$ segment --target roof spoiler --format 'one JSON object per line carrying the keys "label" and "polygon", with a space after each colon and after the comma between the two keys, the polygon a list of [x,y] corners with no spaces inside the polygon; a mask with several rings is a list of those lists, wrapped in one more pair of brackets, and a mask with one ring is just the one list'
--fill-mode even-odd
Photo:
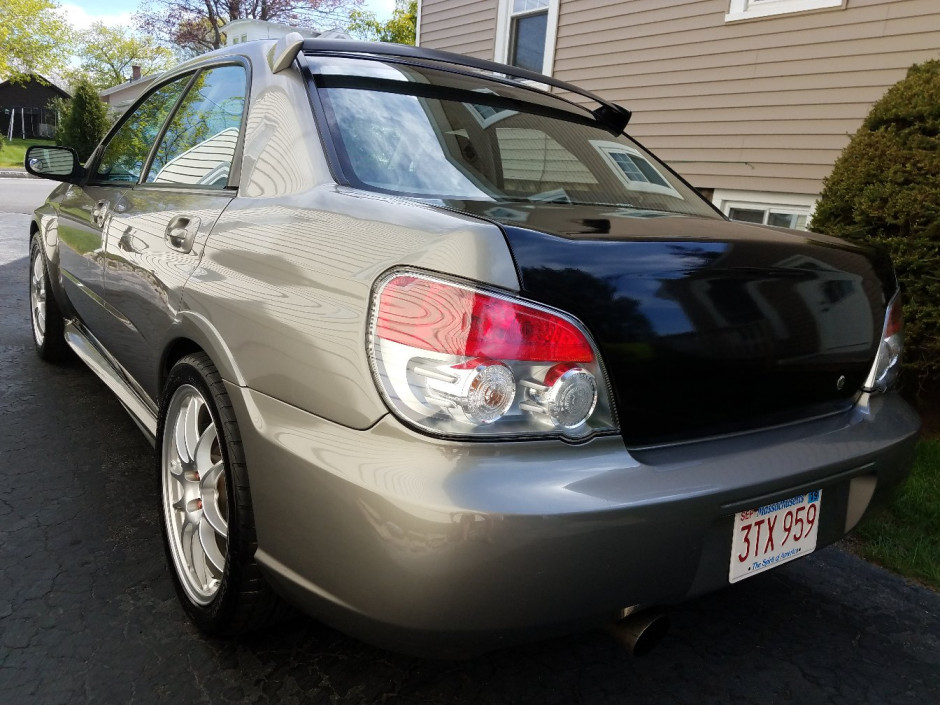
{"label": "roof spoiler", "polygon": [[[600,105],[592,113],[597,121],[616,134],[621,133],[629,122],[632,114],[628,109],[608,101],[593,93],[558,79],[521,68],[453,53],[399,44],[331,39],[304,39],[300,45],[285,42],[286,51],[293,52],[288,57],[282,53],[277,65],[289,66],[301,50],[306,54],[357,56],[365,55],[434,62],[475,69],[552,86],[584,97]],[[278,57],[281,40],[274,49],[273,56]]]}
{"label": "roof spoiler", "polygon": [[268,60],[273,73],[278,73],[291,66],[294,60],[300,51],[305,39],[297,32],[289,32],[278,40],[268,55]]}

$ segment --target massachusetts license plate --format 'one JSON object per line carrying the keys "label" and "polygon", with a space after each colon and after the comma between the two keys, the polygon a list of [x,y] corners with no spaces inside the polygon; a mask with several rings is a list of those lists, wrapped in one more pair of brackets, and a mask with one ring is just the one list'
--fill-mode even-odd
{"label": "massachusetts license plate", "polygon": [[734,583],[814,551],[817,542],[818,524],[821,502],[821,489],[809,493],[769,504],[756,509],[739,512],[735,516],[729,575],[729,582]]}

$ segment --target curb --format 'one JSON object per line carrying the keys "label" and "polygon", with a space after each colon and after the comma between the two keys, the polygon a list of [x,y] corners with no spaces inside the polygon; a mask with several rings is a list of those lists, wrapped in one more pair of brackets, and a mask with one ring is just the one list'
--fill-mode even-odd
{"label": "curb", "polygon": [[0,169],[0,178],[36,178],[24,170],[6,169]]}

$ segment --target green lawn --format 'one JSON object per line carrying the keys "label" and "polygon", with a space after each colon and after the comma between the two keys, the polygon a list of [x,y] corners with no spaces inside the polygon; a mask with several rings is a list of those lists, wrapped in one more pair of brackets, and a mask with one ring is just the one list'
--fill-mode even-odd
{"label": "green lawn", "polygon": [[867,519],[860,525],[855,535],[854,550],[862,556],[904,576],[918,580],[936,590],[940,590],[940,436],[928,436],[919,442],[915,466],[907,482],[897,493],[890,507],[883,512]]}
{"label": "green lawn", "polygon": [[0,168],[7,167],[23,167],[25,154],[27,147],[34,144],[51,145],[55,143],[51,140],[36,139],[28,140],[18,139],[8,140],[3,136],[3,146],[0,150]]}

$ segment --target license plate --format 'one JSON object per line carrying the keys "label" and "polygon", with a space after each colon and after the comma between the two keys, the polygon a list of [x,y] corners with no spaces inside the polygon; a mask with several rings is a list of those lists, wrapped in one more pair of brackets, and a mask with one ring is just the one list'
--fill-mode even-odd
{"label": "license plate", "polygon": [[769,504],[756,509],[739,512],[735,516],[729,575],[729,582],[733,583],[813,552],[817,544],[818,524],[821,502],[821,489],[812,492]]}

